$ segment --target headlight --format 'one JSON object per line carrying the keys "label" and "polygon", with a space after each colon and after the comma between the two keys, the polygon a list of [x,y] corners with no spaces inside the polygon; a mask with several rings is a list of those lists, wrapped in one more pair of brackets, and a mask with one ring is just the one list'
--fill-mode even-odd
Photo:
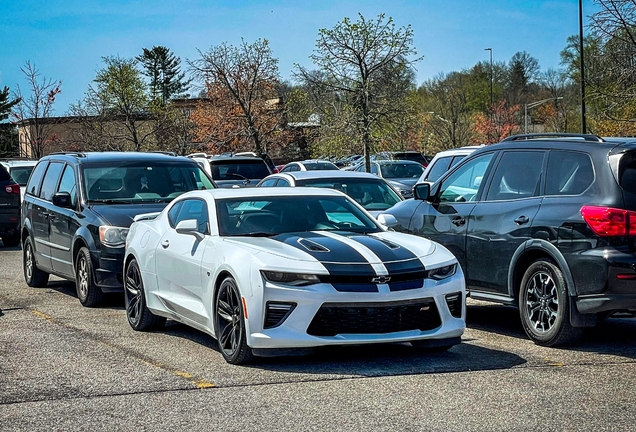
{"label": "headlight", "polygon": [[278,284],[282,284],[296,286],[305,286],[313,284],[320,283],[318,276],[310,274],[303,274],[282,272],[261,270],[261,273],[266,281]]}
{"label": "headlight", "polygon": [[117,227],[109,226],[99,226],[99,232],[100,242],[106,246],[115,247],[124,246],[129,230],[128,228]]}
{"label": "headlight", "polygon": [[457,263],[452,265],[446,266],[434,269],[428,270],[428,277],[437,280],[441,280],[449,277],[455,274],[457,267]]}

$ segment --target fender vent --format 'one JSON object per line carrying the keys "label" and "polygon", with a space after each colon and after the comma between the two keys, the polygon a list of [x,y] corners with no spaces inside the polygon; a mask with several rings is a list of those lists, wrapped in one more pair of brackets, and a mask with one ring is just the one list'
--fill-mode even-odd
{"label": "fender vent", "polygon": [[330,250],[324,246],[317,243],[313,241],[306,239],[300,239],[299,238],[298,243],[308,250],[314,252],[330,252]]}

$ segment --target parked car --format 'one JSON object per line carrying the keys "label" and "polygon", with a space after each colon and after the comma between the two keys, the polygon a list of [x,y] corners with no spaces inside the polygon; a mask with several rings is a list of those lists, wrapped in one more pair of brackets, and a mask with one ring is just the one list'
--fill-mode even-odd
{"label": "parked car", "polygon": [[458,148],[442,151],[436,154],[430,162],[421,176],[418,181],[418,183],[427,182],[431,184],[433,183],[447,171],[473,152],[484,146],[466,146]]}
{"label": "parked car", "polygon": [[430,162],[432,158],[417,151],[403,151],[399,152],[390,152],[390,158],[394,160],[407,160],[414,161],[420,163],[423,167],[427,167]]}
{"label": "parked car", "polygon": [[7,170],[14,181],[20,185],[21,200],[23,199],[30,174],[37,163],[37,160],[21,159],[7,159],[0,162]]}
{"label": "parked car", "polygon": [[417,237],[388,231],[345,194],[333,190],[313,188],[255,188],[249,189],[199,191],[182,195],[157,216],[139,217],[126,240],[125,275],[127,281],[125,295],[126,313],[131,327],[136,330],[159,329],[168,317],[208,333],[217,339],[221,354],[228,363],[241,364],[250,361],[253,355],[273,355],[280,349],[409,341],[412,345],[445,350],[458,343],[465,328],[464,279],[455,257],[443,247]]}
{"label": "parked car", "polygon": [[634,243],[636,215],[636,140],[613,142],[591,135],[549,134],[530,134],[510,137],[498,144],[476,150],[431,186],[427,183],[415,185],[415,199],[403,202],[387,211],[399,221],[395,229],[422,236],[445,245],[458,259],[464,271],[471,298],[517,306],[526,335],[536,343],[547,346],[558,346],[576,341],[581,336],[583,327],[594,326],[599,319],[617,311],[636,312],[636,247]]}
{"label": "parked car", "polygon": [[279,172],[309,171],[316,170],[340,170],[337,166],[331,162],[326,160],[305,160],[303,161],[299,161],[291,162],[285,165]]}
{"label": "parked car", "polygon": [[161,211],[170,201],[187,191],[214,188],[213,183],[195,162],[187,158],[155,153],[107,152],[103,153],[59,153],[44,157],[37,164],[29,180],[22,208],[22,229],[23,263],[25,281],[29,286],[46,287],[50,273],[76,282],[78,297],[82,305],[90,307],[100,304],[105,292],[123,292],[122,275],[125,238],[136,214]]}
{"label": "parked car", "polygon": [[385,180],[368,173],[345,171],[323,170],[325,171],[302,171],[274,174],[262,180],[256,187],[294,187],[298,186],[327,188],[339,190],[349,196],[361,205],[375,217],[404,199]]}
{"label": "parked car", "polygon": [[212,178],[217,186],[221,188],[253,187],[262,179],[271,174],[271,172],[265,161],[259,157],[249,156],[221,155],[223,156],[213,156],[208,158],[210,166]]}
{"label": "parked car", "polygon": [[[412,198],[413,194],[412,189],[415,184],[424,171],[423,166],[416,162],[406,161],[380,160],[370,163],[371,173],[379,176],[388,182],[405,198]],[[363,163],[354,170],[360,172],[366,172]]]}
{"label": "parked car", "polygon": [[4,165],[0,165],[0,237],[5,247],[14,247],[20,245],[20,210],[21,206],[20,187],[10,175]]}

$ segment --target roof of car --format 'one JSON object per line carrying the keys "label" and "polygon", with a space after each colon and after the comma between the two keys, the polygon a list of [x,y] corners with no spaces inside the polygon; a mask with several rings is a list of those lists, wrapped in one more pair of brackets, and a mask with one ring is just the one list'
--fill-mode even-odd
{"label": "roof of car", "polygon": [[465,155],[469,154],[478,149],[485,147],[484,145],[477,145],[475,146],[467,146],[456,148],[441,151],[434,156],[437,157],[450,156],[457,155]]}
{"label": "roof of car", "polygon": [[326,179],[341,178],[363,178],[380,180],[380,178],[373,174],[365,172],[334,170],[315,170],[313,171],[293,171],[275,174],[269,177],[279,177],[288,176],[292,177],[296,180],[313,179],[322,178]]}
{"label": "roof of car", "polygon": [[217,156],[211,156],[208,158],[211,162],[236,161],[260,161],[264,163],[266,162],[262,159],[254,156],[246,156],[226,155],[221,155]]}
{"label": "roof of car", "polygon": [[341,192],[326,188],[299,187],[289,188],[285,187],[277,188],[269,188],[221,188],[204,190],[200,190],[188,192],[180,196],[185,198],[190,197],[207,197],[211,195],[216,199],[239,198],[252,198],[278,196],[347,196]]}
{"label": "roof of car", "polygon": [[195,163],[190,159],[185,157],[177,156],[173,153],[151,152],[120,152],[115,151],[111,152],[65,152],[53,153],[43,158],[46,159],[74,160],[81,164],[88,163],[119,162],[144,161],[190,162]]}
{"label": "roof of car", "polygon": [[371,161],[371,163],[374,163],[382,165],[391,164],[412,164],[421,165],[420,163],[412,160],[406,160],[400,159],[402,160],[379,160]]}
{"label": "roof of car", "polygon": [[1,164],[7,167],[28,166],[33,166],[37,164],[38,160],[22,159],[6,159],[0,161]]}

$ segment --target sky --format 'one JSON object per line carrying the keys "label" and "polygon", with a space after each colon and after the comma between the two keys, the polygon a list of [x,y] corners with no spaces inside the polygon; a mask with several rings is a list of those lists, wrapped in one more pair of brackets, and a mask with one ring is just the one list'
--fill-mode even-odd
{"label": "sky", "polygon": [[[267,39],[279,64],[280,76],[290,81],[295,64],[311,68],[309,57],[313,52],[320,28],[332,28],[345,17],[356,20],[359,13],[369,20],[383,13],[392,18],[397,27],[412,25],[414,47],[423,59],[416,64],[418,85],[440,74],[469,68],[478,62],[490,60],[488,48],[492,48],[493,62],[508,61],[516,52],[525,51],[537,59],[542,70],[560,67],[560,54],[568,36],[578,34],[578,0],[330,0],[313,1],[297,0],[174,0],[170,1],[158,0],[0,0],[0,88],[7,86],[13,91],[19,86],[25,95],[29,91],[21,69],[30,61],[40,73],[40,79],[62,80],[62,91],[54,105],[54,116],[66,115],[69,105],[81,100],[98,70],[104,67],[102,56],[134,57],[151,46],[166,46],[182,60],[182,69],[186,68],[186,60],[196,60],[213,46],[223,43],[238,45],[243,38],[248,44],[260,38]],[[592,0],[583,0],[584,23],[596,8]]]}

